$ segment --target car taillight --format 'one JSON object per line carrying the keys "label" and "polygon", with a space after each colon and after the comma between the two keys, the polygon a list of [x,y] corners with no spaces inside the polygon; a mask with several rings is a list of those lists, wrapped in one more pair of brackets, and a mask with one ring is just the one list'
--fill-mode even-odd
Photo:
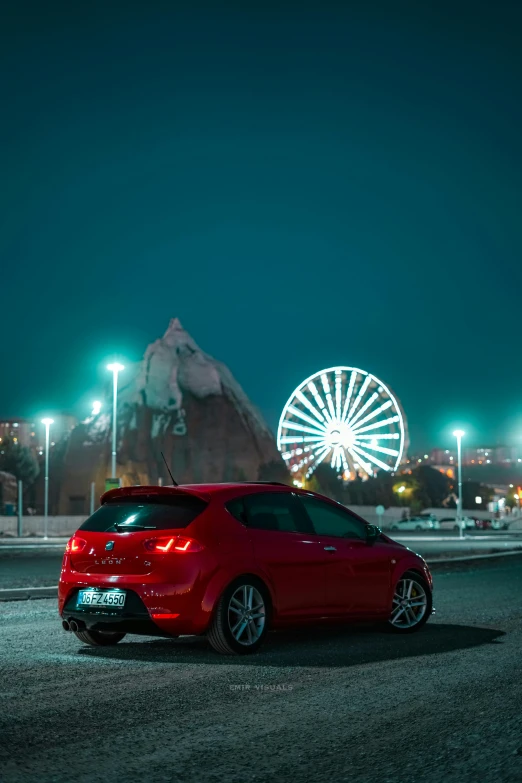
{"label": "car taillight", "polygon": [[65,551],[67,553],[74,553],[81,552],[85,547],[87,543],[84,539],[76,536],[72,536],[67,543]]}
{"label": "car taillight", "polygon": [[164,537],[146,540],[143,545],[147,551],[159,554],[163,554],[171,552],[199,552],[204,548],[200,543],[190,538],[178,536],[172,537]]}

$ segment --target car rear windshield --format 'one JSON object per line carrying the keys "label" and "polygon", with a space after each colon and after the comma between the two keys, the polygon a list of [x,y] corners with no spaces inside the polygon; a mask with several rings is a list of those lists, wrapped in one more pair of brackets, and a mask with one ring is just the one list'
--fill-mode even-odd
{"label": "car rear windshield", "polygon": [[173,497],[155,496],[149,498],[123,497],[105,503],[81,525],[80,530],[99,532],[129,532],[133,530],[145,530],[149,529],[160,530],[185,528],[203,511],[207,504],[199,498],[188,495],[181,495]]}

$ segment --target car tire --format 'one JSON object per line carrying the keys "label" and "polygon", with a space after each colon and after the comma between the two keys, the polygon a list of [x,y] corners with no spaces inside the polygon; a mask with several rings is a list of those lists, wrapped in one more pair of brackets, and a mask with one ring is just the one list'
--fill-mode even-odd
{"label": "car tire", "polygon": [[423,527],[419,525],[415,527],[415,530],[418,531],[422,531]]}
{"label": "car tire", "polygon": [[[270,600],[268,591],[263,583],[254,576],[245,576],[236,580],[226,588],[216,605],[207,637],[211,645],[218,653],[226,655],[241,655],[255,653],[263,642],[267,632],[270,610]],[[249,621],[249,610],[252,617]]]}
{"label": "car tire", "polygon": [[125,633],[83,630],[81,631],[73,631],[76,637],[82,642],[91,646],[109,646],[114,645],[121,641],[126,634]]}
{"label": "car tire", "polygon": [[400,528],[396,525],[392,525],[390,528],[391,531],[398,531],[399,529]]}
{"label": "car tire", "polygon": [[454,525],[453,530],[454,531],[458,532],[459,530],[459,525]]}
{"label": "car tire", "polygon": [[[422,575],[414,571],[408,571],[398,580],[394,590],[394,602],[391,614],[387,624],[387,629],[395,633],[412,633],[418,631],[425,625],[432,613],[432,593],[430,587]],[[411,621],[411,624],[401,624],[400,619],[392,620],[393,616],[400,605],[396,601],[397,596],[400,596],[402,591],[402,584],[406,583],[408,589],[411,581],[418,594],[410,599],[414,602],[416,598],[420,601],[422,596],[426,599],[423,608],[423,612],[418,611],[416,606],[411,607],[412,611],[419,619],[415,622]],[[405,609],[401,614],[407,617]]]}

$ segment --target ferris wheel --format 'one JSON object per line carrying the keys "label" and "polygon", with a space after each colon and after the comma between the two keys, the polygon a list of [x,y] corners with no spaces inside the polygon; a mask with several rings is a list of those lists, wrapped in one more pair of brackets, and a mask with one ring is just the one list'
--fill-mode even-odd
{"label": "ferris wheel", "polygon": [[279,423],[277,438],[278,448],[291,473],[309,478],[320,463],[326,462],[346,479],[374,476],[377,470],[395,471],[400,464],[407,444],[407,424],[400,404],[390,390],[375,376],[357,368],[340,366],[323,370],[304,380],[293,393],[284,408]]}

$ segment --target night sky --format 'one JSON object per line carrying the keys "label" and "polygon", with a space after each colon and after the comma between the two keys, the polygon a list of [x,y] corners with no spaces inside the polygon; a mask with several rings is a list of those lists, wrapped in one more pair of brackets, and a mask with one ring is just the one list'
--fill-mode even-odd
{"label": "night sky", "polygon": [[225,362],[274,428],[289,394],[308,374],[336,364],[356,365],[376,374],[396,391],[407,413],[414,450],[451,443],[451,428],[460,423],[475,443],[522,442],[522,190],[521,63],[522,2],[414,2],[264,3],[88,2],[9,2],[2,3],[0,38],[2,84],[0,232],[2,346],[0,416],[29,416],[62,409],[85,415],[91,399],[100,395],[106,358],[137,359],[176,315],[204,350]]}

